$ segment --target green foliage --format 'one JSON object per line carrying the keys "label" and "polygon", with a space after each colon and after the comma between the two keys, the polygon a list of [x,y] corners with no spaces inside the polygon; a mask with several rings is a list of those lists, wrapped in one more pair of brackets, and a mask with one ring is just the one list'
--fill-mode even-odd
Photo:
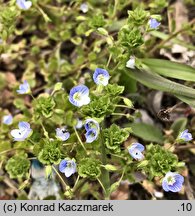
{"label": "green foliage", "polygon": [[85,106],[81,109],[81,113],[86,116],[94,117],[99,118],[105,117],[106,115],[108,116],[113,113],[113,112],[115,108],[111,101],[111,98],[107,95],[99,97],[97,96],[93,96],[92,100],[91,100],[90,104],[89,104]]}
{"label": "green foliage", "polygon": [[134,123],[126,125],[132,128],[132,133],[138,137],[142,138],[142,139],[147,141],[159,143],[163,143],[164,140],[162,132],[158,127],[144,123]]}
{"label": "green foliage", "polygon": [[186,129],[187,122],[187,118],[183,117],[182,118],[178,118],[171,126],[172,131],[173,129],[173,134],[176,139],[180,133],[180,132],[184,131],[185,127]]}
{"label": "green foliage", "polygon": [[94,15],[92,18],[91,20],[90,18],[89,25],[90,27],[95,29],[100,27],[104,27],[104,26],[106,23],[104,19],[104,16],[101,14],[96,14],[98,15]]}
{"label": "green foliage", "polygon": [[110,128],[108,129],[104,129],[103,131],[105,143],[107,148],[112,152],[116,153],[120,153],[121,151],[121,144],[128,138],[129,134],[129,130],[124,128],[125,129],[122,129],[118,126],[116,124],[112,124]]}
{"label": "green foliage", "polygon": [[[15,0],[3,2],[0,11],[0,49],[1,55],[0,88],[2,95],[0,101],[3,105],[1,110],[0,119],[6,113],[12,113],[14,117],[13,125],[1,124],[0,145],[0,168],[6,169],[11,178],[28,178],[25,182],[19,185],[19,189],[23,189],[29,182],[30,157],[35,157],[45,165],[45,173],[48,178],[53,171],[53,164],[59,164],[63,158],[75,158],[79,179],[75,181],[77,174],[69,181],[63,196],[69,199],[76,198],[88,198],[90,193],[96,198],[104,198],[108,199],[111,192],[115,191],[123,179],[131,180],[134,172],[141,170],[151,181],[153,177],[164,177],[168,171],[178,171],[183,166],[183,162],[178,162],[177,156],[159,145],[165,142],[162,131],[156,127],[143,123],[128,122],[139,117],[136,110],[143,101],[146,92],[138,91],[137,85],[138,81],[149,88],[167,92],[174,95],[179,99],[195,107],[195,91],[192,87],[191,81],[195,81],[194,68],[166,60],[154,59],[153,55],[157,53],[161,47],[170,49],[173,43],[179,44],[189,49],[195,50],[194,46],[161,31],[167,28],[166,24],[167,20],[163,19],[159,30],[150,29],[148,22],[151,17],[161,21],[161,15],[156,13],[167,7],[168,1],[163,0],[135,1],[117,0],[114,5],[112,1],[86,1],[90,9],[84,14],[80,8],[82,1],[52,1],[44,0],[38,3],[34,0],[32,6],[28,11],[19,9]],[[84,83],[90,90],[90,103],[81,107],[75,107],[69,102],[68,97],[71,87]],[[138,137],[142,140],[157,143],[149,145],[144,142],[146,150],[142,152],[145,158],[139,161],[130,156],[123,142],[128,139],[130,132],[133,137],[127,141],[130,146]],[[10,131],[16,128],[17,124],[24,120],[28,122],[33,130],[32,136],[23,142],[13,142]],[[97,139],[91,143],[86,143],[86,124],[80,128],[76,127],[79,118],[83,123],[90,118],[96,120],[101,124],[98,128]],[[92,72],[98,67],[108,70],[110,77],[108,86],[96,86],[92,78]],[[185,127],[187,129],[187,118],[181,118],[172,124],[173,136],[167,137],[171,143]],[[27,80],[32,88],[32,95],[18,96],[15,90],[19,80]],[[62,142],[56,132],[56,128],[62,128],[70,133],[70,137]],[[131,56],[135,57],[135,69],[130,69],[125,66]],[[189,23],[184,29],[186,35],[194,33]],[[169,78],[180,79],[180,83],[167,79]],[[103,196],[99,192],[99,187],[103,188]],[[169,124],[167,122],[165,130],[170,130]],[[132,9],[127,16],[127,7]],[[30,153],[24,155],[24,150]],[[112,125],[105,129],[105,125]],[[93,180],[93,185],[89,182]],[[87,183],[82,188],[83,183]]]}
{"label": "green foliage", "polygon": [[131,25],[140,26],[145,24],[148,19],[150,14],[149,12],[144,10],[141,8],[137,8],[133,11],[128,11],[128,15],[129,15],[128,19],[128,23]]}
{"label": "green foliage", "polygon": [[116,84],[108,84],[105,89],[108,94],[109,94],[111,98],[115,97],[123,93],[124,91],[124,86],[120,86]]}
{"label": "green foliage", "polygon": [[128,26],[124,26],[126,27],[123,27],[120,31],[118,36],[120,44],[127,49],[130,49],[135,48],[141,46],[144,42],[142,35],[139,29],[135,28],[132,29]]}
{"label": "green foliage", "polygon": [[178,160],[178,156],[165,149],[159,145],[158,145],[151,144],[147,146],[145,157],[145,160],[148,161],[148,162],[144,168],[143,168],[146,173],[148,174],[151,179],[154,177],[163,177],[167,172],[172,171],[174,171],[173,172],[177,170]]}
{"label": "green foliage", "polygon": [[42,96],[40,97],[36,100],[34,102],[35,115],[37,119],[41,117],[41,116],[45,116],[43,117],[48,118],[52,116],[54,109],[55,105],[56,105],[52,97],[48,95],[46,96]]}
{"label": "green foliage", "polygon": [[124,89],[124,87],[116,84],[108,84],[102,92],[98,95],[93,95],[91,98],[91,103],[85,106],[81,109],[81,112],[83,115],[98,118],[102,118],[106,116],[108,116],[114,112],[115,108],[115,104],[117,104],[120,100],[120,98],[118,96],[123,93]]}
{"label": "green foliage", "polygon": [[15,8],[17,7],[11,6],[11,8],[8,4],[8,6],[4,6],[0,8],[0,38],[4,39],[2,40],[7,40],[10,34],[14,33],[16,21],[19,14],[19,11]]}
{"label": "green foliage", "polygon": [[7,150],[11,148],[11,143],[8,141],[0,140],[0,152],[6,151]]}
{"label": "green foliage", "polygon": [[79,164],[78,171],[79,175],[82,177],[87,178],[94,179],[98,178],[101,174],[101,171],[100,167],[101,163],[99,161],[92,158],[84,158],[86,159],[81,160]]}
{"label": "green foliage", "polygon": [[61,146],[61,141],[57,140],[53,140],[43,139],[41,143],[36,145],[34,148],[34,152],[36,153],[37,151],[38,155],[37,156],[39,161],[44,164],[48,165],[57,164],[59,163],[62,157]]}
{"label": "green foliage", "polygon": [[22,178],[27,176],[30,166],[30,161],[28,159],[26,154],[22,154],[24,155],[16,155],[12,157],[8,160],[6,165],[5,167],[11,179],[12,178]]}
{"label": "green foliage", "polygon": [[[167,60],[157,59],[151,59],[145,58],[147,59],[141,59],[141,62],[145,65],[153,72],[161,75],[167,77],[169,77],[182,80],[191,81],[195,81],[195,69],[191,67],[190,66],[175,62],[171,62]],[[163,68],[162,66],[163,64]]]}
{"label": "green foliage", "polygon": [[153,73],[149,70],[146,70],[148,71],[142,69],[138,70],[139,69],[134,69],[133,71],[129,69],[125,69],[121,72],[124,73],[128,76],[138,81],[144,85],[150,88],[163,91],[168,92],[174,95],[181,100],[190,105],[194,107],[195,105],[195,99],[194,101],[195,94],[195,90],[191,88],[181,84],[167,79],[157,74]]}

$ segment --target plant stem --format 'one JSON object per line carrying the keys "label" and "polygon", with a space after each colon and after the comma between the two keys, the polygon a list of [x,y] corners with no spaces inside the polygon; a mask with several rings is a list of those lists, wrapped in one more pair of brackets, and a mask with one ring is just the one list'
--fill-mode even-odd
{"label": "plant stem", "polygon": [[36,143],[30,139],[27,140],[29,141],[34,145],[36,145]]}
{"label": "plant stem", "polygon": [[[107,199],[108,201],[109,197],[110,193],[109,195],[110,181],[109,172],[104,168],[102,168],[101,182],[103,186],[105,195],[105,199]],[[104,140],[102,132],[102,127],[100,130],[100,135],[101,151],[101,156],[102,164],[105,165],[106,165],[107,158],[106,157],[106,150],[104,142]]]}
{"label": "plant stem", "polygon": [[110,54],[108,60],[106,67],[108,67],[112,58],[112,54]]}
{"label": "plant stem", "polygon": [[87,151],[81,139],[80,138],[80,137],[75,127],[73,127],[76,135],[78,139],[79,142],[87,154]]}
{"label": "plant stem", "polygon": [[105,188],[103,184],[99,178],[97,178],[97,179],[103,190],[105,194],[107,193]]}
{"label": "plant stem", "polygon": [[112,156],[120,158],[124,160],[127,160],[127,158],[125,157],[114,154],[110,153]]}
{"label": "plant stem", "polygon": [[126,108],[131,109],[131,108],[125,105],[115,105],[115,107],[124,108]]}
{"label": "plant stem", "polygon": [[45,137],[49,139],[48,133],[45,128],[42,122],[40,123],[44,132]]}
{"label": "plant stem", "polygon": [[80,177],[79,174],[74,185],[73,190],[74,191],[78,183]]}
{"label": "plant stem", "polygon": [[118,0],[115,0],[114,2],[114,6],[113,13],[111,17],[112,19],[116,16],[118,3],[119,3]]}
{"label": "plant stem", "polygon": [[76,144],[74,143],[66,143],[62,144],[64,146],[68,146]]}
{"label": "plant stem", "polygon": [[67,185],[59,173],[53,165],[52,166],[52,167],[55,172],[65,187],[65,189],[66,189],[68,185]]}
{"label": "plant stem", "polygon": [[176,146],[176,150],[180,150],[189,149],[195,148],[195,145],[193,144],[188,144],[190,145],[180,146]]}
{"label": "plant stem", "polygon": [[119,116],[123,117],[123,116],[127,118],[130,118],[131,116],[131,115],[127,113],[128,114],[120,113],[112,113],[111,115],[115,116]]}

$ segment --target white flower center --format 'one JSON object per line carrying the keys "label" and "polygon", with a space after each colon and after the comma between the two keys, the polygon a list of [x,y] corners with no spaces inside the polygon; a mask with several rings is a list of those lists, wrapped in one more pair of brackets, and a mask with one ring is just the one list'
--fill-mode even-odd
{"label": "white flower center", "polygon": [[82,94],[80,92],[76,92],[73,96],[73,99],[78,101],[81,100]]}
{"label": "white flower center", "polygon": [[176,182],[174,177],[170,176],[167,178],[167,183],[170,185],[172,185]]}
{"label": "white flower center", "polygon": [[72,167],[72,163],[70,162],[68,162],[67,165],[68,168],[71,168]]}
{"label": "white flower center", "polygon": [[97,78],[99,82],[104,82],[105,78],[103,74],[100,74],[100,76],[99,74]]}

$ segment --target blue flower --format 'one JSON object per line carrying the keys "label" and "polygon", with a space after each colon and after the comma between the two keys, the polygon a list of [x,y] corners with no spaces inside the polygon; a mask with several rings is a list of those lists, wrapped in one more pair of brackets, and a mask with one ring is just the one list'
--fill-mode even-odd
{"label": "blue flower", "polygon": [[87,130],[86,134],[85,135],[86,139],[86,143],[91,143],[96,140],[98,136],[98,132],[97,129],[92,128],[92,129]]}
{"label": "blue flower", "polygon": [[160,25],[161,23],[156,20],[157,19],[151,18],[149,21],[149,25],[151,29],[157,29]]}
{"label": "blue flower", "polygon": [[88,11],[88,4],[86,3],[82,3],[80,7],[80,9],[83,13],[87,13]]}
{"label": "blue flower", "polygon": [[75,87],[74,87],[70,90],[69,99],[70,103],[71,103],[76,106],[79,107],[84,106],[82,105],[86,105],[90,103],[89,92],[89,88],[84,85],[79,85]]}
{"label": "blue flower", "polygon": [[96,120],[92,119],[86,119],[84,127],[85,127],[86,131],[87,131],[91,129],[95,129],[99,132],[100,129],[99,124]]}
{"label": "blue flower", "polygon": [[17,90],[17,93],[22,94],[26,94],[30,93],[31,89],[30,91],[30,87],[27,81],[25,79],[24,83],[19,86],[19,90]]}
{"label": "blue flower", "polygon": [[97,68],[94,73],[93,75],[93,79],[96,84],[98,85],[102,84],[100,85],[106,86],[108,83],[109,78],[110,78],[109,74],[105,69]]}
{"label": "blue flower", "polygon": [[32,2],[29,0],[28,1],[24,0],[17,0],[16,3],[19,8],[24,10],[28,10],[32,5]]}
{"label": "blue flower", "polygon": [[178,140],[181,140],[187,142],[192,140],[193,138],[192,139],[192,134],[190,133],[188,133],[188,129],[187,129],[182,132],[180,134],[178,138]]}
{"label": "blue flower", "polygon": [[56,131],[56,137],[62,140],[62,141],[66,141],[70,136],[70,134],[66,129],[66,127],[61,127],[63,128],[57,128]]}
{"label": "blue flower", "polygon": [[3,117],[3,123],[7,125],[11,125],[13,122],[13,118],[11,114],[9,115],[7,115]]}
{"label": "blue flower", "polygon": [[97,139],[99,132],[100,129],[99,124],[96,120],[92,119],[86,119],[84,126],[86,130],[86,135],[85,133],[86,141],[87,143],[91,143]]}
{"label": "blue flower", "polygon": [[130,58],[126,63],[126,67],[128,68],[135,69],[135,57],[131,56]]}
{"label": "blue flower", "polygon": [[177,192],[181,190],[184,180],[184,177],[177,173],[172,172],[168,172],[163,179],[162,184],[163,189],[167,192],[169,191],[173,192]]}
{"label": "blue flower", "polygon": [[145,148],[142,144],[138,143],[133,143],[128,149],[129,153],[134,159],[138,160],[142,160],[144,157],[145,156],[141,153],[143,152]]}
{"label": "blue flower", "polygon": [[62,160],[59,165],[59,168],[60,172],[64,173],[66,177],[69,177],[76,172],[76,164],[74,160],[68,160],[64,159],[66,160]]}
{"label": "blue flower", "polygon": [[14,139],[14,141],[23,141],[31,134],[32,130],[30,127],[30,124],[26,122],[19,122],[18,126],[19,128],[20,129],[15,129],[11,131],[11,135]]}

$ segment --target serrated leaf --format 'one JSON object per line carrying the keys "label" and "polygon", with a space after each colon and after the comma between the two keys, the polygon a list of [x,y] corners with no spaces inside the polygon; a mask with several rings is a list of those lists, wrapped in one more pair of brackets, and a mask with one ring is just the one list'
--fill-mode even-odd
{"label": "serrated leaf", "polygon": [[138,137],[146,141],[148,141],[158,143],[163,143],[164,139],[163,135],[161,131],[158,127],[144,123],[134,123],[126,125],[129,126],[132,128],[132,133]]}

